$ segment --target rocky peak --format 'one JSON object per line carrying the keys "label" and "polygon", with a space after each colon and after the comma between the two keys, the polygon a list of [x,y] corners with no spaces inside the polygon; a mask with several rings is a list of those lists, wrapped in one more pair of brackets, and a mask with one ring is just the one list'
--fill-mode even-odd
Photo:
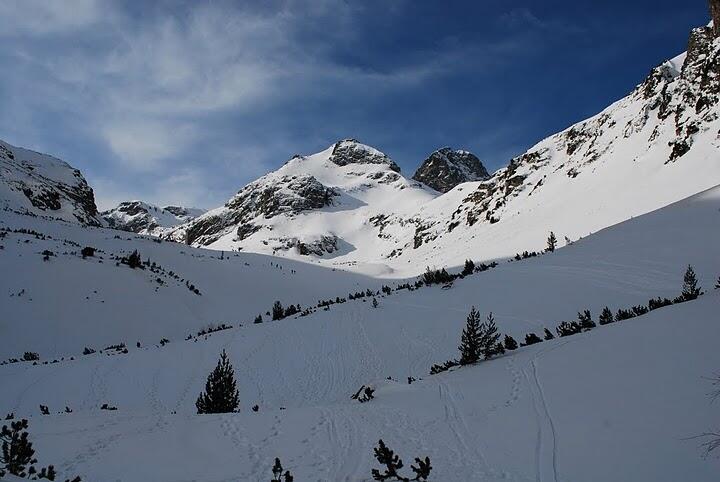
{"label": "rocky peak", "polygon": [[258,231],[263,219],[267,220],[282,214],[290,216],[331,205],[333,197],[339,195],[335,190],[324,185],[311,175],[278,175],[271,173],[249,184],[242,189],[221,208],[210,212],[188,223],[179,231],[171,234],[172,239],[181,240],[190,244],[208,245],[234,229],[237,240],[242,240]]}
{"label": "rocky peak", "polygon": [[423,183],[440,192],[447,192],[459,184],[470,181],[486,180],[489,176],[487,170],[476,156],[468,151],[460,150],[455,150],[449,147],[444,147],[432,153],[421,165],[415,173],[412,179]]}
{"label": "rocky peak", "polygon": [[345,166],[351,164],[385,164],[392,170],[396,172],[401,172],[400,167],[386,155],[376,149],[361,143],[354,139],[347,139],[337,142],[333,147],[332,154],[330,155],[329,160],[339,166]]}
{"label": "rocky peak", "polygon": [[168,206],[163,208],[137,200],[121,202],[117,207],[100,213],[111,228],[142,234],[158,235],[165,230],[189,221],[205,212],[199,209],[191,209],[178,206]]}
{"label": "rocky peak", "polygon": [[174,206],[165,206],[163,209],[178,217],[186,217],[191,218],[197,216],[198,214],[196,209],[190,209],[178,206]]}
{"label": "rocky peak", "polygon": [[22,214],[41,216],[75,222],[87,225],[101,226],[93,192],[80,172],[63,161],[48,155],[12,146],[0,141],[0,207]]}

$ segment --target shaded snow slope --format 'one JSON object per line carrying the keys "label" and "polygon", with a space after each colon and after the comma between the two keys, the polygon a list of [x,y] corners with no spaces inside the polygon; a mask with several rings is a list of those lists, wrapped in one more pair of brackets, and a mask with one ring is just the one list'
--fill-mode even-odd
{"label": "shaded snow slope", "polygon": [[52,219],[58,219],[96,226],[102,225],[96,207],[93,192],[80,172],[63,161],[51,156],[12,146],[0,140],[0,209],[6,212],[12,212]]}
{"label": "shaded snow slope", "polygon": [[[0,277],[0,293],[3,315],[0,321],[0,361],[28,350],[41,353],[44,359],[65,355],[77,355],[86,346],[97,348],[122,342],[134,345],[138,341],[147,344],[158,343],[162,337],[177,341],[210,325],[251,323],[255,316],[270,309],[274,301],[305,306],[319,300],[379,286],[380,282],[363,276],[297,262],[248,253],[226,253],[198,249],[171,242],[160,242],[152,238],[103,228],[87,229],[74,224],[49,222],[37,218],[4,213],[0,221],[0,272],[13,275]],[[158,264],[155,272],[149,268],[134,270],[123,264],[116,266],[117,258],[128,255],[137,249],[143,260]],[[96,256],[83,258],[80,252],[86,246],[97,248]],[[188,284],[199,290],[200,296],[191,291]],[[44,260],[44,251],[49,251],[48,261]],[[30,233],[5,231],[25,230]]]}
{"label": "shaded snow slope", "polygon": [[[555,253],[522,262],[503,263],[498,268],[457,281],[451,289],[428,288],[381,297],[378,309],[357,300],[309,316],[227,330],[197,341],[174,341],[164,347],[131,348],[128,355],[95,354],[43,367],[22,363],[0,367],[0,411],[28,417],[45,459],[53,461],[66,473],[78,473],[92,480],[230,480],[265,480],[275,455],[302,480],[369,480],[373,445],[381,437],[408,462],[418,455],[429,455],[435,468],[432,480],[715,481],[719,462],[701,460],[697,441],[684,440],[719,423],[706,395],[710,387],[705,379],[720,367],[720,355],[715,346],[720,329],[717,319],[720,297],[711,287],[720,272],[720,187],[679,203],[601,231]],[[697,301],[669,307],[579,335],[524,348],[490,362],[444,374],[427,376],[430,365],[455,356],[459,334],[471,304],[484,314],[493,310],[500,330],[516,337],[574,318],[577,311],[588,307],[596,316],[605,305],[613,309],[646,303],[649,297],[677,295],[687,263],[693,264],[707,293]],[[236,369],[242,404],[240,415],[193,416],[195,398],[222,349],[226,349]],[[362,405],[348,399],[360,385],[369,383],[377,387],[375,400]],[[48,404],[55,412],[68,404],[74,414],[37,416],[38,403]],[[119,406],[114,414],[97,410],[102,402]],[[408,387],[406,376],[423,378]],[[259,413],[247,410],[257,402]]]}

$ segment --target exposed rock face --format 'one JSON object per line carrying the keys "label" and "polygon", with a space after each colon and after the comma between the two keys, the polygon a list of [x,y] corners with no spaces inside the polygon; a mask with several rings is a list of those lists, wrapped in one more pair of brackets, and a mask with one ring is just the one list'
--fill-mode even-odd
{"label": "exposed rock face", "polygon": [[227,232],[229,227],[238,226],[236,231],[237,239],[242,240],[256,232],[260,228],[252,221],[259,217],[270,219],[281,214],[293,215],[304,211],[321,208],[330,205],[337,194],[334,190],[325,186],[310,175],[276,177],[268,175],[247,185],[226,203],[225,207],[201,217],[188,225],[185,240],[188,244],[197,243],[203,245],[211,243]]}
{"label": "exposed rock face", "polygon": [[401,168],[385,154],[375,149],[360,143],[354,139],[348,139],[336,143],[329,159],[332,162],[340,166],[345,166],[349,164],[387,164],[394,172],[400,172]]}
{"label": "exposed rock face", "polygon": [[189,221],[204,213],[202,209],[192,209],[176,206],[169,206],[162,208],[138,200],[123,202],[113,209],[102,212],[102,216],[111,228],[142,234],[159,235],[165,230]]}
{"label": "exposed rock face", "polygon": [[[596,170],[604,169],[599,166],[623,151],[626,163],[645,158],[651,151],[653,158],[664,159],[665,164],[680,163],[692,151],[696,137],[702,134],[717,132],[716,122],[720,108],[720,38],[715,37],[711,27],[700,27],[691,32],[686,53],[662,64],[651,71],[646,79],[627,96],[593,117],[544,140],[522,155],[511,160],[508,166],[479,183],[448,216],[441,220],[428,221],[419,217],[403,220],[417,225],[413,248],[432,242],[462,225],[473,226],[477,223],[494,224],[518,212],[522,203],[532,196],[539,196],[550,181],[563,174],[570,179],[591,175]],[[708,149],[706,142],[700,149]]]}
{"label": "exposed rock face", "polygon": [[42,216],[76,222],[87,225],[99,226],[102,224],[99,218],[93,192],[80,172],[63,161],[50,156],[15,147],[0,141],[0,204],[2,208],[25,214]]}
{"label": "exposed rock face", "polygon": [[720,36],[720,0],[709,0],[709,5],[711,17],[713,21],[713,32],[715,37]]}
{"label": "exposed rock face", "polygon": [[462,150],[456,150],[446,147],[434,152],[426,159],[415,173],[412,179],[423,183],[442,193],[447,192],[459,184],[470,181],[475,181],[487,179],[489,175],[486,169],[478,158],[470,152]]}
{"label": "exposed rock face", "polygon": [[351,139],[340,141],[315,154],[293,156],[278,169],[245,186],[223,206],[208,213],[167,233],[164,237],[196,246],[220,247],[224,249],[243,249],[270,254],[281,253],[290,256],[325,256],[332,252],[336,257],[339,251],[354,251],[353,237],[360,236],[367,239],[368,220],[379,213],[391,209],[397,212],[412,211],[424,201],[435,198],[438,194],[420,183],[407,179],[399,172],[400,168],[384,153],[368,145]]}
{"label": "exposed rock face", "polygon": [[286,250],[296,248],[297,253],[304,256],[312,255],[321,257],[326,254],[330,254],[338,250],[338,238],[334,235],[323,235],[318,238],[311,240],[301,240],[297,238],[288,238],[280,240],[281,243],[279,249]]}

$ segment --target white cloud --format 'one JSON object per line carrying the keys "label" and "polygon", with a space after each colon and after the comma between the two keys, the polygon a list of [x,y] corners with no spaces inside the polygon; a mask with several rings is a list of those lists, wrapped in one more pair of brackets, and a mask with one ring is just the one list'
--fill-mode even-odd
{"label": "white cloud", "polygon": [[161,166],[160,161],[168,159],[181,153],[184,148],[193,142],[196,136],[196,129],[190,124],[175,125],[171,122],[126,121],[124,122],[113,122],[103,128],[103,134],[113,152],[132,169],[139,171],[152,171]]}
{"label": "white cloud", "polygon": [[110,15],[111,6],[107,1],[102,4],[97,0],[64,0],[60,1],[48,0],[3,0],[0,4],[0,17],[3,23],[0,32],[0,36],[19,35],[48,35],[75,31],[93,24],[97,22],[102,18]]}
{"label": "white cloud", "polygon": [[[218,139],[214,127],[224,114],[251,117],[255,109],[265,109],[283,102],[311,102],[326,95],[351,97],[361,93],[384,92],[417,83],[450,69],[460,60],[439,53],[427,56],[414,64],[378,70],[349,67],[338,61],[332,51],[335,45],[354,38],[357,19],[352,4],[341,0],[287,1],[275,10],[241,8],[232,3],[189,3],[160,15],[139,18],[99,0],[0,0],[0,16],[9,27],[0,32],[9,41],[0,43],[0,54],[12,59],[14,66],[3,81],[21,99],[18,112],[26,112],[32,120],[45,109],[60,114],[74,129],[113,152],[114,166],[92,166],[99,199],[120,200],[118,182],[101,177],[108,172],[139,172],[151,178],[161,172],[172,172],[171,178],[158,177],[158,187],[152,192],[145,188],[146,198],[166,193],[168,202],[198,203],[206,207],[210,197],[192,186],[205,191],[217,177],[199,174],[198,161],[189,157],[188,152],[205,152],[204,166],[236,174],[240,185],[281,159],[268,160],[266,145],[237,145],[238,139]],[[323,31],[322,40],[304,38],[299,32],[311,22],[328,22],[331,27]],[[127,186],[125,197],[140,197],[137,186]]]}

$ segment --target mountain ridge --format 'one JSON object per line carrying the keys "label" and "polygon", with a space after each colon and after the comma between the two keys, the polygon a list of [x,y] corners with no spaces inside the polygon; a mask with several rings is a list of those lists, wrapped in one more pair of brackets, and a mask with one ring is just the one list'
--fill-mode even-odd
{"label": "mountain ridge", "polygon": [[[408,196],[394,194],[392,203],[378,204],[377,199],[360,199],[356,209],[340,201],[348,220],[351,213],[359,220],[351,230],[328,214],[334,209],[329,205],[316,206],[276,219],[271,227],[258,216],[236,220],[238,234],[234,239],[227,229],[221,237],[183,239],[193,245],[226,250],[240,249],[285,256],[351,269],[373,265],[372,272],[399,276],[416,274],[422,266],[459,266],[470,253],[477,259],[488,260],[510,256],[517,252],[542,250],[550,230],[571,240],[669,204],[716,185],[720,179],[720,164],[714,160],[720,146],[714,133],[718,131],[720,62],[719,45],[709,26],[692,30],[686,52],[660,64],[627,95],[596,115],[576,123],[538,143],[483,180],[440,186],[444,193],[426,191],[423,196],[411,196],[419,188],[395,170],[379,150],[365,146],[355,151],[358,160],[366,150],[381,164],[341,162],[343,169],[367,170],[369,165],[386,166],[380,175],[390,185],[398,181]],[[321,158],[327,163],[338,145],[351,145],[354,141],[346,139],[320,153],[291,160],[295,175],[316,173],[302,170],[304,160]],[[355,196],[358,186],[348,190],[330,178],[318,182],[342,195]],[[307,243],[341,246],[345,249],[303,249]],[[265,177],[253,182],[262,184]]]}
{"label": "mountain ridge", "polygon": [[188,222],[205,213],[205,210],[196,208],[188,208],[172,205],[161,207],[138,200],[120,202],[116,207],[99,213],[111,228],[142,234],[160,236],[166,231],[180,224]]}

